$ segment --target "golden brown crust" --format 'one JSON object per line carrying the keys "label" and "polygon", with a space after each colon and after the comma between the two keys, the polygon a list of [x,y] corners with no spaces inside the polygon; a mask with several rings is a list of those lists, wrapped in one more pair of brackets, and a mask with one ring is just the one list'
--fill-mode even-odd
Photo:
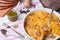
{"label": "golden brown crust", "polygon": [[[36,39],[37,40],[42,40],[44,35],[44,30],[41,28],[46,24],[47,24],[49,18],[49,14],[47,13],[46,15],[45,12],[39,11],[34,11],[36,12],[32,12],[32,14],[28,15],[25,21],[25,28],[29,35]],[[48,16],[47,17],[47,15],[48,15]],[[43,16],[43,17],[42,18],[42,16]],[[46,19],[45,20],[45,18],[46,18]],[[43,20],[44,20],[44,21],[43,22]]]}
{"label": "golden brown crust", "polygon": [[42,11],[38,10],[39,11],[35,11],[28,15],[25,20],[25,24],[24,24],[26,32],[36,40],[42,40],[45,35],[46,37],[51,34],[53,34],[55,37],[55,35],[59,35],[60,37],[60,20],[59,22],[60,19],[54,14],[53,13],[53,17],[50,24],[50,28],[48,24],[50,18],[50,14],[47,12]]}

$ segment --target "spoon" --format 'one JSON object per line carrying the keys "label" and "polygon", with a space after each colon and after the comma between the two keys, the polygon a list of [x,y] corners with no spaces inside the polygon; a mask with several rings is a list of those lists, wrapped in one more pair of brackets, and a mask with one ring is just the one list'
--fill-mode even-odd
{"label": "spoon", "polygon": [[3,29],[0,30],[2,34],[6,36],[7,32],[7,30]]}
{"label": "spoon", "polygon": [[[51,19],[52,19],[52,15],[54,10],[53,11],[53,7],[52,5],[52,10],[50,16],[50,18],[47,24],[48,24],[49,28],[50,27]],[[46,36],[44,34],[43,40],[45,40]],[[52,32],[51,33],[53,36]],[[52,30],[51,29],[51,31],[52,31]]]}
{"label": "spoon", "polygon": [[7,26],[7,28],[9,28],[19,35],[21,38],[26,38],[24,36],[12,28],[10,27],[12,26],[7,25],[8,24],[4,23],[5,26]]}
{"label": "spoon", "polygon": [[51,7],[52,10],[50,16],[50,18],[48,22],[48,26],[50,27],[51,19],[52,21],[52,17],[54,10],[52,5],[52,9]]}
{"label": "spoon", "polygon": [[9,36],[13,36],[17,38],[20,38],[18,36],[10,35],[11,34],[7,31],[8,30],[2,29],[0,30],[3,35],[7,37]]}
{"label": "spoon", "polygon": [[[16,33],[22,38],[23,38],[23,40],[27,39],[28,40],[32,40],[34,39],[30,37],[24,38],[26,37],[16,31],[12,28],[10,27],[12,26],[10,26],[5,23],[2,24],[8,27],[6,28],[10,28],[11,29]],[[26,34],[26,36],[27,36],[27,35]]]}
{"label": "spoon", "polygon": [[52,16],[54,10],[52,8],[52,11],[50,15],[50,21],[48,22],[51,22]]}

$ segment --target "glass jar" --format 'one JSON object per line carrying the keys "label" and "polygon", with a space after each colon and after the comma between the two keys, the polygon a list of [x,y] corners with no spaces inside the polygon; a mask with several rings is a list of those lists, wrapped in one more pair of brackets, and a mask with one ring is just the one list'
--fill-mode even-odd
{"label": "glass jar", "polygon": [[9,20],[12,22],[16,21],[18,17],[17,13],[11,10],[12,11],[9,11],[7,15]]}

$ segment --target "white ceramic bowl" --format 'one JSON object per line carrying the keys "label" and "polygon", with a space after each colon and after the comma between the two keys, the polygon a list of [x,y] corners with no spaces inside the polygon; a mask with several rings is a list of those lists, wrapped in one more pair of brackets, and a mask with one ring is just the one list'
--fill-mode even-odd
{"label": "white ceramic bowl", "polygon": [[[34,9],[33,11],[31,11],[28,13],[27,14],[24,18],[23,20],[25,21],[25,19],[27,16],[28,15],[32,12],[38,10],[46,11],[47,12],[51,13],[52,11],[52,9],[46,8],[42,8],[38,9]],[[60,14],[58,12],[54,11],[55,15],[59,17],[60,19]],[[26,35],[31,38],[33,37],[29,36],[30,35],[26,33],[28,32],[25,31],[25,28],[24,30],[26,34]],[[56,40],[58,38],[57,36]],[[23,24],[24,26],[24,23]],[[54,38],[54,40],[55,40],[55,39]]]}

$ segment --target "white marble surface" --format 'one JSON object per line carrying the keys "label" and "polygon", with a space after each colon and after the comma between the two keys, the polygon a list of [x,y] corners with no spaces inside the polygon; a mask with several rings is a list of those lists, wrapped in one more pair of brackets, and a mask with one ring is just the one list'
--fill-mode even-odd
{"label": "white marble surface", "polygon": [[[24,6],[23,7],[23,2],[22,4],[18,3],[18,4],[13,10],[17,12],[19,17],[17,21],[15,22],[10,22],[8,19],[7,14],[6,16],[1,18],[0,16],[0,30],[3,29],[9,30],[7,31],[11,34],[9,35],[14,35],[12,36],[5,37],[0,31],[0,40],[28,40],[27,36],[28,37],[25,33],[23,26],[23,20],[26,15],[27,14],[20,14],[19,10],[20,12],[20,8],[21,10]],[[26,37],[26,38],[27,39],[17,38],[13,36],[18,36],[13,30],[5,28],[7,27],[3,25],[4,22],[11,26],[15,25],[16,24],[20,25],[19,26],[19,28],[15,29],[17,31]],[[33,3],[36,4],[36,8],[30,8],[30,12],[31,11],[35,9],[43,8],[42,4],[38,1],[40,0],[33,0]],[[12,27],[12,28],[13,28],[14,27]]]}
{"label": "white marble surface", "polygon": [[[15,29],[17,31],[23,35],[27,38],[27,36],[25,34],[22,23],[23,23],[23,20],[26,15],[27,14],[20,14],[21,13],[18,11],[24,7],[23,4],[22,2],[22,4],[18,3],[18,4],[13,10],[17,12],[19,14],[21,15],[19,15],[19,19],[15,22],[10,22],[8,19],[7,14],[6,16],[1,18],[0,16],[0,30],[3,29],[9,30],[7,31],[11,34],[9,35],[13,35],[18,36],[13,30],[5,28],[7,27],[3,25],[4,22],[11,26],[15,25],[16,24],[20,25],[19,26],[19,28]],[[0,31],[0,40],[22,40],[21,38],[17,38],[13,36],[11,36],[5,37]],[[39,1],[40,0],[33,0],[33,3],[36,4],[36,8],[30,8],[30,10],[39,9],[39,8],[43,8],[43,7]],[[29,39],[25,39],[23,40],[28,40]]]}

